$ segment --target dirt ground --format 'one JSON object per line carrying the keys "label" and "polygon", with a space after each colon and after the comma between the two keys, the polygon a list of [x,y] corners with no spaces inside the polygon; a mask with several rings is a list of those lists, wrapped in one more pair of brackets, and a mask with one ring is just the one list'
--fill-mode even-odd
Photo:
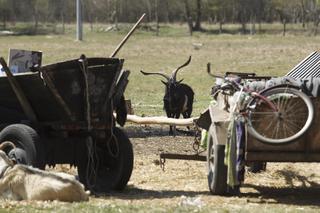
{"label": "dirt ground", "polygon": [[[164,206],[187,205],[214,210],[263,210],[268,211],[274,209],[275,211],[290,210],[296,211],[311,210],[316,210],[320,204],[320,172],[319,174],[320,165],[316,163],[267,163],[267,171],[257,174],[247,172],[245,182],[241,188],[241,195],[237,197],[224,197],[211,195],[208,190],[206,172],[206,162],[177,160],[167,160],[163,171],[159,165],[159,152],[168,152],[184,154],[194,154],[192,146],[194,140],[194,136],[189,136],[179,133],[176,137],[168,136],[168,128],[164,127],[154,127],[138,126],[130,127],[126,129],[133,144],[135,157],[134,169],[128,187],[124,193],[111,195],[112,200],[116,202],[126,202],[137,205]],[[102,198],[98,198],[91,200],[98,203]]]}
{"label": "dirt ground", "polygon": [[[185,154],[194,154],[193,144],[194,140],[193,136],[178,132],[176,137],[168,136],[168,127],[154,126],[130,126],[125,128],[133,145],[135,157],[133,173],[126,189],[120,193],[113,193],[98,197],[90,196],[90,202],[69,204],[59,202],[15,201],[6,201],[0,202],[0,209],[16,212],[40,212],[44,211],[55,212],[144,212],[248,212],[318,212],[320,204],[320,177],[319,173],[320,165],[316,163],[267,163],[267,171],[257,174],[247,172],[245,182],[241,188],[241,195],[232,197],[214,196],[209,193],[206,174],[206,162],[178,160],[166,160],[164,170],[159,166],[159,153],[166,152]],[[76,174],[76,170],[65,165],[59,165],[55,170]]]}

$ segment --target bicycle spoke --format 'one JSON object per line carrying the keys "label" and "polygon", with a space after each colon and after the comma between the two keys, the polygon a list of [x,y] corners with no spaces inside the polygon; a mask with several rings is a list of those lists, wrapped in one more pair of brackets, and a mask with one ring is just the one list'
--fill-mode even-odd
{"label": "bicycle spoke", "polygon": [[271,116],[275,114],[277,112],[252,112],[252,114],[260,115],[267,116]]}
{"label": "bicycle spoke", "polygon": [[271,138],[275,138],[275,137],[277,133],[275,132],[277,132],[278,122],[276,126],[273,130],[273,134],[272,132]]}
{"label": "bicycle spoke", "polygon": [[269,124],[267,128],[265,128],[266,131],[273,127],[273,124],[275,119],[272,119],[272,120]]}
{"label": "bicycle spoke", "polygon": [[288,123],[288,127],[293,127],[294,129],[299,131],[301,128],[300,124],[299,126],[295,123],[297,122],[292,122],[287,120],[286,123],[287,125]]}
{"label": "bicycle spoke", "polygon": [[284,125],[286,128],[285,129],[290,131],[287,132],[291,132],[291,135],[290,136],[295,134],[295,132],[290,128],[289,127],[285,122]]}
{"label": "bicycle spoke", "polygon": [[303,112],[294,114],[288,116],[287,114],[285,118],[285,119],[289,119],[294,120],[298,122],[305,122],[307,119],[307,113]]}
{"label": "bicycle spoke", "polygon": [[[290,105],[291,106],[287,108],[286,111],[287,112],[289,112],[294,109],[298,109],[296,108],[300,109],[299,106],[300,105],[296,106],[298,105],[296,104],[300,104],[301,106],[301,102],[297,101],[295,102],[297,103]],[[303,106],[305,106],[304,103]]]}
{"label": "bicycle spoke", "polygon": [[262,129],[261,131],[266,133],[263,134],[266,135],[269,133],[267,132],[271,132],[269,131],[270,129],[272,133],[272,129],[273,131],[274,129],[273,130],[274,124],[276,120],[276,118],[273,118],[270,122],[267,127]]}
{"label": "bicycle spoke", "polygon": [[[314,113],[311,101],[300,91],[296,89],[287,87],[285,88],[278,87],[280,88],[272,88],[262,93],[267,100],[260,99],[255,101],[255,112],[252,112],[248,118],[252,125],[248,127],[252,130],[251,132],[256,138],[264,142],[271,143],[285,143],[293,141],[302,135],[311,124],[310,119]],[[273,106],[269,105],[273,103]]]}
{"label": "bicycle spoke", "polygon": [[288,130],[287,132],[288,129],[286,124],[284,123],[283,122],[283,127],[284,131],[283,129],[285,137],[289,136],[288,135]]}
{"label": "bicycle spoke", "polygon": [[276,99],[278,103],[277,104],[278,110],[282,109],[284,100],[284,97],[283,99],[281,94],[277,94],[277,99]]}
{"label": "bicycle spoke", "polygon": [[256,123],[258,123],[262,121],[262,122],[266,119],[270,119],[271,116],[274,116],[274,112],[270,112],[258,111],[250,111],[250,118],[251,122]]}

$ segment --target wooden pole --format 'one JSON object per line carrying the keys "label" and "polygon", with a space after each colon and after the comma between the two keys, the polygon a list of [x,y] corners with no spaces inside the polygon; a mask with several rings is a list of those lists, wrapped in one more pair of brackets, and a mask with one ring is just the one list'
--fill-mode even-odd
{"label": "wooden pole", "polygon": [[[135,115],[129,115],[128,113],[127,117],[127,121],[130,122],[138,124],[148,124],[167,125],[186,126],[193,126],[198,117],[193,118],[181,119],[170,118],[163,116],[146,117],[142,117]],[[114,112],[114,116],[116,117],[116,115]]]}
{"label": "wooden pole", "polygon": [[132,28],[129,32],[120,43],[116,48],[112,54],[110,55],[111,59],[113,57],[115,57],[115,56],[124,44],[133,33],[136,29],[137,27],[143,19],[146,14],[144,13]]}
{"label": "wooden pole", "polygon": [[14,77],[7,65],[3,57],[0,57],[0,63],[7,76],[9,83],[11,86],[18,99],[25,114],[31,122],[36,122],[37,120],[37,119],[36,115],[31,106],[31,105],[28,100],[19,84]]}

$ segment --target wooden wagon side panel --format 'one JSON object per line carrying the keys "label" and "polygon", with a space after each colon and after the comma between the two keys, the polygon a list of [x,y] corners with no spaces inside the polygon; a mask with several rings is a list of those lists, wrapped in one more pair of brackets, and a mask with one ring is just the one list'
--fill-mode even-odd
{"label": "wooden wagon side panel", "polygon": [[[57,94],[61,96],[62,102],[69,108],[65,111],[73,112],[71,117],[78,121],[85,121],[85,106],[87,105],[85,95],[85,81],[81,64],[78,59],[45,66],[42,69],[53,83]],[[118,59],[102,58],[88,58],[88,70],[87,76],[88,80],[89,98],[91,115],[94,122],[99,122],[101,118],[106,116],[102,111],[110,111],[110,107],[108,103],[105,107],[106,102],[110,103],[109,93],[115,89],[113,84],[121,70],[123,61]]]}
{"label": "wooden wagon side panel", "polygon": [[247,155],[246,159],[250,161],[269,161],[282,162],[290,161],[299,162],[307,161],[305,162],[314,161],[320,161],[320,102],[320,98],[313,98],[312,101],[314,105],[315,112],[315,116],[312,124],[310,128],[302,137],[297,140],[287,144],[275,145],[270,145],[259,141],[253,137],[249,134],[247,135],[246,150]]}
{"label": "wooden wagon side panel", "polygon": [[[74,60],[66,61],[41,67],[41,73],[26,73],[14,75],[17,80],[36,114],[36,116],[39,122],[58,122],[85,121],[85,108],[86,104],[85,95],[85,83],[79,60]],[[112,116],[112,112],[108,114],[104,112],[110,111],[111,98],[115,88],[115,83],[121,71],[123,60],[112,58],[88,58],[88,79],[91,111],[91,115],[94,121],[99,122],[102,116],[109,122],[111,121],[105,116]],[[6,76],[0,77],[0,124],[17,123],[27,119],[16,96],[11,87]]]}
{"label": "wooden wagon side panel", "polygon": [[[40,121],[47,121],[58,120],[63,118],[63,112],[54,99],[51,93],[46,86],[44,82],[41,78],[38,73],[29,73],[23,74],[15,75],[16,80],[21,86],[26,96]],[[2,76],[4,77],[0,77],[0,94],[1,92],[0,100],[0,123],[15,123],[27,119],[16,96],[11,87],[6,77]]]}

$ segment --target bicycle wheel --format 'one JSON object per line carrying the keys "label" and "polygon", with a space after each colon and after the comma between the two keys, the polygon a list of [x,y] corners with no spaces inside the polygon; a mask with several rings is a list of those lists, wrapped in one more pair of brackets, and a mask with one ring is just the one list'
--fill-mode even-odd
{"label": "bicycle wheel", "polygon": [[259,93],[262,95],[268,100],[273,103],[277,110],[271,109],[270,105],[263,100],[258,98],[253,99],[248,105],[248,113],[247,128],[249,133],[257,139],[263,142],[271,144],[282,144],[291,142],[302,136],[308,129],[311,125],[314,115],[314,109],[311,100],[307,95],[295,88],[291,87],[274,87]]}

